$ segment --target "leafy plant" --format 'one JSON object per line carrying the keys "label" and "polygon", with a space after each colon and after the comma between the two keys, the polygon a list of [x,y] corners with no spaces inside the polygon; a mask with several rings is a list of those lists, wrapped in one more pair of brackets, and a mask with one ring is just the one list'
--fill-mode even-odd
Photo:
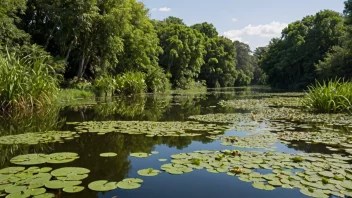
{"label": "leafy plant", "polygon": [[141,72],[127,72],[125,73],[117,76],[115,80],[115,91],[120,93],[129,94],[138,93],[142,93],[146,92],[147,88],[147,86],[145,80],[145,74]]}
{"label": "leafy plant", "polygon": [[308,93],[304,101],[304,105],[309,109],[316,112],[323,113],[334,113],[345,112],[352,113],[352,82],[345,82],[339,79],[334,79],[336,80],[331,80],[327,82],[325,81],[321,83],[317,81],[315,86],[308,86]]}

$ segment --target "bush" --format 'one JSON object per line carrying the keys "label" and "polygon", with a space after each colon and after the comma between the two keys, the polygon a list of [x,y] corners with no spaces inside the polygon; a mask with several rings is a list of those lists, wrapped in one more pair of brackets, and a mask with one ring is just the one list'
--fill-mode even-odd
{"label": "bush", "polygon": [[130,94],[139,93],[143,93],[147,91],[147,86],[145,80],[145,74],[141,72],[127,72],[125,73],[117,76],[115,80],[115,91],[119,93]]}
{"label": "bush", "polygon": [[[40,56],[35,55],[38,53],[29,53],[25,55],[21,55],[14,53],[8,53],[4,55],[0,55],[0,104],[3,108],[10,107],[24,107],[22,108],[37,106],[42,106],[52,102],[58,92],[58,81],[55,68],[52,65],[53,59],[50,55],[43,51],[41,51]],[[41,49],[34,46],[33,48],[40,50]]]}
{"label": "bush", "polygon": [[100,93],[104,93],[106,97],[107,96],[112,96],[112,95],[115,90],[116,86],[116,82],[114,78],[110,76],[106,75],[103,75],[99,77],[95,80],[94,86],[96,91]]}
{"label": "bush", "polygon": [[156,93],[161,92],[165,92],[171,89],[171,85],[168,78],[167,77],[162,68],[154,68],[148,72],[146,76],[146,82],[148,89],[149,92],[153,92]]}
{"label": "bush", "polygon": [[352,113],[352,82],[346,82],[339,80],[329,80],[331,81],[321,83],[317,82],[315,86],[308,86],[308,94],[304,100],[304,105],[311,110],[321,113],[334,113],[345,112]]}

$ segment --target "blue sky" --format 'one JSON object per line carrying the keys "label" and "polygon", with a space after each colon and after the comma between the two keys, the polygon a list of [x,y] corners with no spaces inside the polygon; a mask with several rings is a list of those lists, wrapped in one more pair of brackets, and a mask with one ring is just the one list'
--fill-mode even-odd
{"label": "blue sky", "polygon": [[290,23],[301,19],[307,15],[312,15],[323,9],[327,9],[342,12],[344,7],[344,0],[141,0],[150,10],[150,14],[152,18],[161,20],[169,16],[175,16],[183,19],[187,25],[192,25],[196,23],[207,22],[214,24],[220,34],[225,36],[233,40],[239,40],[249,44],[252,49],[261,46],[267,45],[271,38],[279,36],[282,29]]}

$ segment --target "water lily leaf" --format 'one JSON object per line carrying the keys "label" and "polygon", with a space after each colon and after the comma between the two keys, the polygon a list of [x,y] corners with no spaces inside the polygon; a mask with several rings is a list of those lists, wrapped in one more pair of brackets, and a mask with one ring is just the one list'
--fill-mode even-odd
{"label": "water lily leaf", "polygon": [[132,182],[130,181],[122,181],[117,183],[117,187],[121,188],[122,189],[136,189],[142,186],[140,185],[142,184]]}
{"label": "water lily leaf", "polygon": [[26,190],[28,188],[25,186],[19,186],[13,185],[15,186],[11,186],[5,189],[5,192],[10,194],[19,193]]}
{"label": "water lily leaf", "polygon": [[65,187],[65,183],[63,181],[59,180],[52,180],[48,182],[45,184],[46,189],[47,188],[54,189],[61,189]]}
{"label": "water lily leaf", "polygon": [[278,180],[271,180],[273,181],[268,181],[268,185],[269,184],[273,186],[278,187],[282,186],[282,183]]}
{"label": "water lily leaf", "polygon": [[143,183],[143,180],[139,178],[127,178],[121,181],[126,182],[130,182],[139,183]]}
{"label": "water lily leaf", "polygon": [[64,168],[60,168],[55,170],[51,172],[52,175],[56,177],[68,176],[70,174],[86,174],[90,173],[90,170],[85,168],[75,167],[66,167]]}
{"label": "water lily leaf", "polygon": [[304,188],[305,189],[301,189],[300,192],[305,195],[312,197],[321,198],[328,198],[329,196],[325,194],[321,191],[317,190],[313,190],[309,191],[308,189]]}
{"label": "water lily leaf", "polygon": [[44,188],[36,188],[34,189],[28,189],[24,191],[25,195],[27,193],[33,196],[38,195],[44,194],[46,191],[46,189]]}
{"label": "water lily leaf", "polygon": [[8,195],[7,194],[6,198],[26,198],[32,196],[30,194],[26,193],[12,193]]}
{"label": "water lily leaf", "polygon": [[63,191],[67,193],[75,193],[83,191],[85,188],[86,187],[80,186],[68,186],[64,188],[63,187]]}
{"label": "water lily leaf", "polygon": [[105,180],[98,180],[100,181],[91,182],[88,186],[88,188],[94,191],[102,192],[105,191],[109,191],[113,190],[117,188],[116,183],[117,182],[109,182]]}
{"label": "water lily leaf", "polygon": [[147,168],[149,169],[143,169],[138,171],[137,173],[142,176],[155,176],[159,174],[161,172],[158,170],[156,170],[152,168]]}
{"label": "water lily leaf", "polygon": [[4,168],[0,170],[0,174],[14,174],[22,171],[25,170],[25,167],[6,167],[8,168]]}
{"label": "water lily leaf", "polygon": [[140,158],[148,158],[149,156],[149,154],[147,153],[131,153],[130,156]]}
{"label": "water lily leaf", "polygon": [[56,196],[54,194],[50,193],[45,193],[43,194],[34,196],[33,198],[53,198]]}
{"label": "water lily leaf", "polygon": [[159,154],[159,152],[157,151],[152,151],[151,154]]}
{"label": "water lily leaf", "polygon": [[334,176],[335,175],[331,172],[327,171],[322,171],[324,172],[318,172],[319,175],[329,178],[333,178]]}
{"label": "water lily leaf", "polygon": [[273,190],[276,188],[270,185],[266,185],[262,182],[254,182],[252,185],[253,187],[261,190]]}
{"label": "water lily leaf", "polygon": [[100,156],[103,157],[114,157],[118,155],[115,153],[109,152],[111,153],[101,153]]}
{"label": "water lily leaf", "polygon": [[167,160],[168,159],[160,158],[162,159],[158,159],[158,161],[162,162],[166,162]]}
{"label": "water lily leaf", "polygon": [[340,184],[340,185],[345,188],[351,190],[352,190],[352,181],[345,181]]}

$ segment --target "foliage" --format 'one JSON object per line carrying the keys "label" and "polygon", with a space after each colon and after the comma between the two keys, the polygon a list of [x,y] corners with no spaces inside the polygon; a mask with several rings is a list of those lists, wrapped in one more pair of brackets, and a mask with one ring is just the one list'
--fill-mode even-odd
{"label": "foliage", "polygon": [[146,76],[146,84],[148,88],[148,91],[155,93],[161,92],[165,92],[171,89],[171,85],[168,78],[162,69],[158,67],[156,67],[149,71]]}
{"label": "foliage", "polygon": [[304,88],[313,82],[317,76],[315,65],[324,59],[326,53],[330,51],[332,47],[338,45],[341,39],[345,35],[345,30],[342,16],[338,13],[330,10],[323,10],[312,16],[305,16],[302,20],[289,24],[288,27],[283,30],[281,39],[275,38],[271,41],[266,52],[261,60],[261,68],[268,74],[268,82],[272,87],[287,88],[292,88],[297,89]]}
{"label": "foliage", "polygon": [[203,36],[198,31],[184,25],[176,24],[171,24],[158,30],[158,34],[160,41],[160,45],[162,46],[164,53],[159,57],[160,61],[159,62],[160,66],[164,68],[166,72],[171,74],[171,82],[175,88],[183,88],[190,82],[194,79],[197,78],[203,64],[204,64],[203,55],[205,53],[203,44],[204,40]]}
{"label": "foliage", "polygon": [[105,94],[105,96],[111,96],[114,91],[115,91],[116,81],[114,78],[108,75],[101,75],[95,80],[94,85],[94,86],[96,90],[97,91]]}
{"label": "foliage", "polygon": [[214,38],[209,38],[206,43],[206,49],[207,53],[204,57],[205,63],[202,67],[199,79],[206,81],[208,87],[230,87],[234,86],[238,73],[236,70],[236,50],[233,46],[233,43],[229,39],[222,37],[218,37]]}
{"label": "foliage", "polygon": [[42,53],[38,57],[34,52],[25,56],[21,56],[18,54],[9,52],[5,55],[0,55],[0,102],[2,107],[13,107],[13,106],[25,108],[35,106],[43,106],[52,102],[58,91],[58,86],[57,73],[54,67],[48,64],[53,62],[53,58],[47,53]]}
{"label": "foliage", "polygon": [[63,89],[59,91],[58,98],[59,101],[70,101],[76,99],[83,99],[95,97],[95,94],[91,91],[87,90],[75,89]]}
{"label": "foliage", "polygon": [[308,86],[308,95],[305,97],[304,104],[308,109],[321,113],[332,113],[347,112],[352,113],[352,82],[345,82],[341,80],[329,80],[331,81],[321,83],[317,82],[315,86]]}
{"label": "foliage", "polygon": [[140,72],[127,72],[123,74],[117,76],[115,80],[115,92],[127,94],[142,93],[143,93],[147,90],[147,86],[145,80],[145,74]]}

